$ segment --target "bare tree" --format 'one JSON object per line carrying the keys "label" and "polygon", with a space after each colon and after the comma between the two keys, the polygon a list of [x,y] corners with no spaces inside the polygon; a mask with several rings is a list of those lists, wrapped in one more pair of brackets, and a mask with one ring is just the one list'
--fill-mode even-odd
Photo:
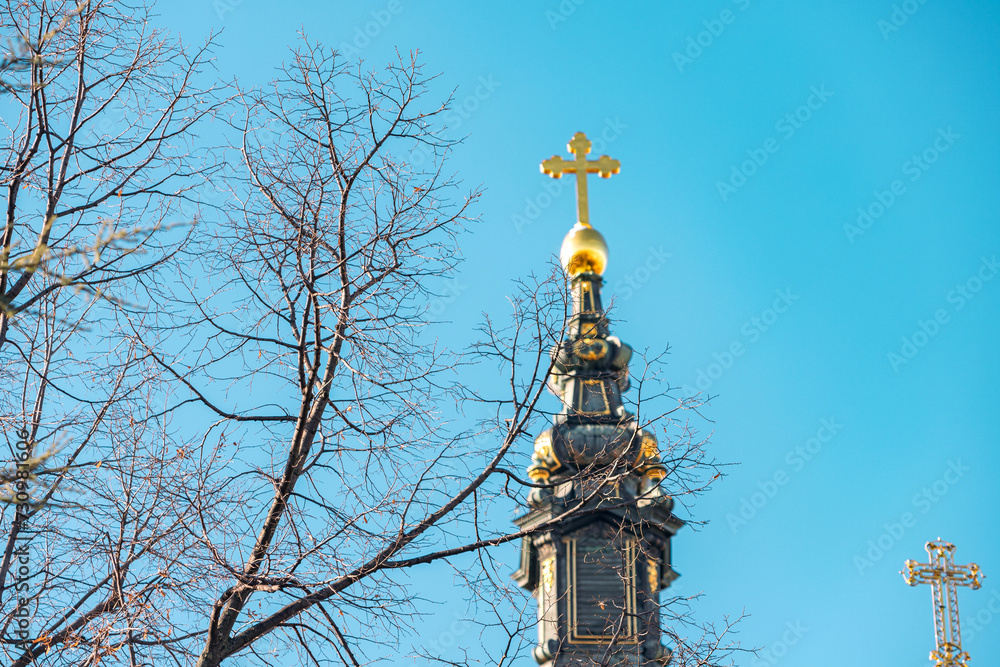
{"label": "bare tree", "polygon": [[[556,350],[564,343],[569,301],[562,273],[524,282],[512,298],[508,325],[486,321],[480,342],[462,356],[438,348],[427,304],[457,263],[457,236],[470,221],[478,191],[466,192],[444,169],[452,143],[441,130],[448,104],[430,102],[435,84],[411,54],[376,72],[305,40],[268,88],[240,92],[241,110],[230,118],[239,168],[225,174],[227,213],[217,222],[197,226],[190,236],[165,229],[169,207],[192,197],[192,180],[210,175],[212,166],[192,166],[191,146],[172,152],[212,104],[188,88],[205,52],[188,59],[180,50],[143,50],[145,24],[137,14],[127,21],[96,2],[81,12],[73,57],[90,63],[89,41],[120,19],[137,32],[134,52],[183,74],[146,80],[150,69],[126,63],[104,73],[125,72],[135,81],[110,88],[108,99],[146,100],[131,89],[145,81],[173,92],[134,150],[88,148],[67,164],[55,205],[45,189],[34,237],[15,224],[4,287],[8,345],[17,351],[22,390],[17,422],[30,424],[32,444],[65,438],[56,466],[37,481],[40,560],[28,585],[35,612],[27,641],[13,634],[18,617],[5,598],[5,647],[13,665],[174,664],[365,664],[383,659],[394,662],[423,608],[405,573],[433,562],[463,563],[472,602],[483,603],[514,645],[535,621],[523,594],[505,585],[509,564],[494,562],[493,548],[526,536],[489,510],[525,502],[529,491],[548,486],[523,477],[532,436],[549,416],[543,398]],[[718,471],[677,411],[698,406],[683,401],[654,416],[673,429],[665,454],[670,494],[697,494]],[[15,145],[9,176],[15,194],[55,170],[69,145],[38,119],[30,141]],[[111,203],[137,202],[113,218],[149,232],[106,244],[94,214]],[[636,464],[624,459],[581,472],[596,490],[615,483]],[[730,646],[691,641],[684,664],[718,665]],[[496,369],[494,386],[471,388],[462,373],[472,362]],[[58,79],[46,74],[36,103],[26,98],[26,128]],[[87,118],[71,91],[60,97],[70,118]],[[481,660],[507,665],[514,654],[499,646]],[[36,270],[55,238],[66,252],[48,255],[55,269]],[[96,244],[103,250],[90,262],[72,249]],[[111,343],[81,347],[81,333],[95,333]],[[416,165],[408,157],[416,146],[436,159]],[[48,157],[33,170],[19,165],[40,151]],[[136,225],[135,216],[155,211],[158,225]],[[106,156],[102,169],[80,168],[97,154]],[[77,187],[82,204],[60,204]],[[16,528],[11,531],[8,562],[16,549]],[[114,294],[113,284],[129,285],[130,294]],[[57,20],[39,3],[43,23]],[[441,658],[418,646],[413,655]],[[11,9],[13,24],[29,24]]]}
{"label": "bare tree", "polygon": [[20,77],[16,80],[9,77],[15,73],[21,73],[30,69],[33,64],[41,64],[45,59],[40,55],[48,49],[46,43],[52,40],[58,32],[65,28],[71,19],[82,10],[83,5],[78,4],[75,9],[65,12],[59,22],[42,33],[8,35],[7,51],[0,56],[0,90],[5,92],[22,91],[31,87],[31,83],[24,81],[24,77]]}
{"label": "bare tree", "polygon": [[[209,64],[208,46],[191,52],[150,25],[148,7],[142,2],[11,0],[0,5],[0,33],[8,50],[2,57],[0,177],[7,193],[0,247],[0,415],[10,453],[2,475],[6,504],[1,508],[4,539],[0,571],[0,645],[14,664],[28,664],[52,648],[73,644],[91,661],[99,659],[122,627],[130,627],[165,586],[155,573],[185,551],[179,516],[191,510],[169,495],[171,480],[204,473],[190,460],[178,460],[165,424],[149,401],[162,398],[155,369],[124,333],[123,322],[143,314],[133,305],[144,281],[151,281],[182,246],[199,208],[200,190],[217,169],[195,134],[196,124],[211,117],[221,102],[213,87],[198,87],[194,78]],[[169,534],[171,554],[157,551]]]}
{"label": "bare tree", "polygon": [[[539,420],[548,416],[539,408],[552,362],[548,352],[565,335],[566,286],[560,273],[524,289],[514,300],[513,323],[501,331],[486,323],[483,341],[463,360],[441,352],[427,332],[427,304],[436,283],[454,267],[456,233],[466,221],[477,191],[461,197],[455,180],[442,172],[442,159],[421,170],[405,159],[419,142],[443,159],[451,145],[438,131],[446,107],[425,102],[430,82],[412,55],[379,72],[369,72],[320,46],[304,42],[270,88],[246,93],[241,148],[246,177],[232,194],[241,207],[225,226],[206,231],[192,257],[186,320],[176,311],[163,313],[160,337],[146,348],[191,396],[198,411],[214,413],[222,441],[241,443],[229,485],[242,487],[253,500],[229,523],[205,527],[200,539],[213,556],[212,581],[221,593],[212,604],[198,665],[209,667],[241,652],[270,665],[270,652],[297,652],[300,663],[319,664],[328,655],[348,665],[371,661],[382,643],[391,652],[419,608],[400,571],[432,562],[476,553],[523,536],[485,518],[500,497],[522,502],[531,485],[514,470]],[[505,380],[486,397],[461,383],[462,365],[478,358],[498,367]],[[694,477],[712,464],[699,458],[700,442],[678,445],[676,487],[695,491]],[[491,407],[492,417],[469,430],[447,420],[449,400]],[[492,580],[495,563],[483,572]]]}
{"label": "bare tree", "polygon": [[153,233],[178,216],[181,205],[196,203],[194,191],[204,184],[214,169],[194,158],[193,126],[215,110],[219,102],[212,89],[197,89],[191,77],[208,62],[208,44],[191,54],[149,26],[148,8],[109,0],[5,3],[0,16],[11,49],[28,51],[4,56],[17,78],[5,86],[2,182],[8,191],[0,264],[0,350],[8,342],[12,319],[52,292],[68,288],[94,295],[106,292],[111,284],[153,268],[169,248]]}

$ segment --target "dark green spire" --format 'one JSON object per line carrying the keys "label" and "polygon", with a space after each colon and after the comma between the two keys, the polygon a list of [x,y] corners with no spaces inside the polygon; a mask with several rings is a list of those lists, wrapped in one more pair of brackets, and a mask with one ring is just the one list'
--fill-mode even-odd
{"label": "dark green spire", "polygon": [[520,567],[513,577],[522,586],[533,592],[539,604],[539,643],[533,655],[544,666],[595,664],[662,665],[669,659],[669,652],[660,642],[659,595],[677,575],[671,567],[670,540],[684,522],[672,514],[673,500],[659,488],[665,474],[654,434],[643,429],[621,400],[629,385],[628,365],[633,349],[611,334],[601,300],[602,277],[594,272],[581,272],[571,277],[573,308],[563,343],[552,350],[554,364],[548,385],[563,403],[551,426],[537,436],[529,477],[538,485],[529,495],[530,510],[515,521],[519,527],[528,529],[564,517],[553,526],[523,539]]}

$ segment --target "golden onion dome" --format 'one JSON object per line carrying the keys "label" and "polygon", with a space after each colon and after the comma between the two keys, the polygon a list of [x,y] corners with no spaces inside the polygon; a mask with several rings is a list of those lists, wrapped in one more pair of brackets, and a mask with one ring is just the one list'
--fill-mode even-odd
{"label": "golden onion dome", "polygon": [[582,273],[593,273],[602,275],[606,269],[609,255],[608,247],[602,235],[592,227],[577,222],[563,240],[560,252],[560,260],[569,277],[574,277]]}

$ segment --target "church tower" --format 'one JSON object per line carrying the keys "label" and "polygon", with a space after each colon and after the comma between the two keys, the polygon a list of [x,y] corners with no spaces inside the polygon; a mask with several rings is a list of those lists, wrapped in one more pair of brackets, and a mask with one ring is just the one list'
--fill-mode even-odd
{"label": "church tower", "polygon": [[532,592],[538,603],[538,643],[532,654],[543,667],[606,665],[654,666],[668,664],[671,651],[661,644],[659,599],[663,590],[678,576],[671,566],[671,539],[684,523],[672,513],[673,500],[659,488],[667,471],[660,459],[655,435],[644,429],[622,403],[622,393],[628,391],[631,348],[611,333],[601,301],[602,276],[607,265],[608,248],[601,234],[590,225],[587,207],[587,174],[596,173],[606,178],[619,171],[619,162],[606,156],[588,161],[591,145],[583,133],[577,133],[569,143],[572,161],[556,156],[542,162],[542,171],[558,179],[565,173],[577,174],[578,220],[561,245],[560,259],[571,283],[572,310],[563,344],[552,350],[554,364],[548,387],[563,403],[551,426],[537,436],[528,476],[537,485],[528,496],[528,511],[514,521],[522,530],[545,526],[522,541],[520,566],[513,576],[518,584]]}

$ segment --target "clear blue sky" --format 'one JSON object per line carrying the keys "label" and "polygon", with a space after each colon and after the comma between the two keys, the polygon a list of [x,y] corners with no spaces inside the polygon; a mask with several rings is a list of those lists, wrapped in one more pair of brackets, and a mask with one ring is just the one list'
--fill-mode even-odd
{"label": "clear blue sky", "polygon": [[[513,279],[540,268],[557,249],[574,216],[571,190],[547,199],[537,162],[557,152],[578,129],[607,139],[604,152],[622,161],[622,174],[591,186],[591,218],[611,246],[606,291],[617,294],[615,333],[641,351],[671,345],[670,381],[718,395],[706,413],[714,420],[714,454],[741,463],[690,511],[709,526],[681,532],[674,545],[679,591],[706,593],[695,612],[707,620],[748,610],[740,638],[773,652],[741,664],[925,665],[933,642],[929,589],[907,587],[898,573],[906,558],[926,559],[923,542],[940,536],[958,545],[958,562],[977,561],[988,576],[981,590],[959,592],[966,640],[975,667],[1000,663],[1000,536],[994,511],[1000,504],[998,437],[1000,345],[1000,167],[1000,5],[983,0],[960,3],[937,0],[738,1],[617,3],[575,0],[512,3],[264,0],[172,0],[159,6],[162,24],[194,44],[220,28],[219,74],[253,84],[268,79],[300,29],[330,45],[354,44],[371,65],[385,64],[394,50],[420,49],[429,70],[442,72],[442,88],[458,87],[453,137],[469,135],[451,163],[468,185],[484,184],[483,223],[463,240],[465,263],[441,309],[457,326],[442,331],[443,342],[462,347],[482,311],[501,312]],[[445,607],[426,630],[445,638],[452,617]]]}

